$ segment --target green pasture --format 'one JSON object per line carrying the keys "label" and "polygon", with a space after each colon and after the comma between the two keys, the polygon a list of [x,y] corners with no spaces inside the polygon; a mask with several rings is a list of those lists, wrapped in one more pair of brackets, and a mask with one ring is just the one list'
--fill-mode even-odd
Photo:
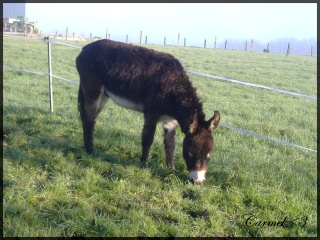
{"label": "green pasture", "polygon": [[[3,68],[3,236],[8,237],[46,237],[50,236],[65,237],[165,236],[250,237],[300,237],[317,235],[317,153],[245,134],[221,127],[217,128],[214,134],[216,149],[211,158],[205,182],[202,186],[189,183],[186,167],[182,154],[183,133],[178,130],[175,157],[176,171],[166,168],[161,124],[159,124],[150,153],[148,169],[140,169],[141,135],[143,116],[139,113],[121,108],[109,101],[105,109],[98,117],[95,132],[95,156],[88,156],[83,147],[81,125],[77,108],[77,85],[53,78],[54,113],[50,113],[48,86],[48,77],[15,71]],[[221,122],[316,150],[317,146],[316,101],[188,74],[202,101],[207,118],[212,117],[214,109],[221,112]],[[279,54],[185,47],[142,45],[149,48],[170,53],[180,60],[186,69],[235,79],[315,96],[317,95],[317,57]],[[47,42],[3,37],[3,65],[43,72],[48,72],[47,53]],[[52,67],[54,75],[78,81],[78,74],[75,67],[75,59],[81,50],[52,44]],[[69,41],[66,43],[83,46],[89,43]]]}

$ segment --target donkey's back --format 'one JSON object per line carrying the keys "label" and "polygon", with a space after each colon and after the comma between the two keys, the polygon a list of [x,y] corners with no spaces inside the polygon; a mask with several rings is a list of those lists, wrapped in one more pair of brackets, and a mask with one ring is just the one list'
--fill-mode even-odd
{"label": "donkey's back", "polygon": [[191,87],[190,81],[186,78],[184,70],[179,61],[169,54],[156,51],[141,47],[108,40],[101,40],[85,46],[76,61],[82,87],[96,93],[101,90],[108,96],[114,100],[117,104],[124,105],[135,110],[142,111],[149,107],[156,107],[154,104],[159,102],[158,109],[160,102],[173,92],[175,87],[188,84],[187,89]]}

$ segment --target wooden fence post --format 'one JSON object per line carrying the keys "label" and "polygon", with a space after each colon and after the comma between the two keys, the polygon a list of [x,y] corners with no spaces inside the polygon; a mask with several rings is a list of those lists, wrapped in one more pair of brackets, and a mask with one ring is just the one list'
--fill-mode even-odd
{"label": "wooden fence post", "polygon": [[166,37],[164,37],[164,47],[166,44]]}
{"label": "wooden fence post", "polygon": [[126,35],[126,43],[128,43],[128,35]]}
{"label": "wooden fence post", "polygon": [[267,53],[269,53],[269,42],[267,45]]}
{"label": "wooden fence post", "polygon": [[204,48],[206,48],[206,38],[204,41]]}
{"label": "wooden fence post", "polygon": [[50,111],[52,114],[53,110],[53,101],[52,80],[52,76],[51,59],[51,49],[50,38],[48,38],[48,69],[49,75],[48,73],[49,77],[49,90],[50,106]]}
{"label": "wooden fence post", "polygon": [[184,38],[184,48],[186,45],[186,38]]}
{"label": "wooden fence post", "polygon": [[313,45],[311,48],[311,57],[313,54]]}
{"label": "wooden fence post", "polygon": [[227,40],[225,40],[225,50],[227,47]]}
{"label": "wooden fence post", "polygon": [[215,36],[214,45],[214,49],[216,49],[216,44],[217,36]]}
{"label": "wooden fence post", "polygon": [[287,53],[286,55],[287,57],[290,53],[290,43],[288,43]]}
{"label": "wooden fence post", "polygon": [[108,39],[108,28],[106,31],[106,39]]}
{"label": "wooden fence post", "polygon": [[147,36],[145,36],[145,44],[147,44]]}
{"label": "wooden fence post", "polygon": [[55,37],[59,36],[57,34],[57,30],[56,33]]}
{"label": "wooden fence post", "polygon": [[180,33],[178,33],[178,45],[179,47],[180,37]]}
{"label": "wooden fence post", "polygon": [[247,42],[246,40],[245,47],[245,51],[247,51]]}
{"label": "wooden fence post", "polygon": [[142,41],[142,31],[140,31],[140,45]]}

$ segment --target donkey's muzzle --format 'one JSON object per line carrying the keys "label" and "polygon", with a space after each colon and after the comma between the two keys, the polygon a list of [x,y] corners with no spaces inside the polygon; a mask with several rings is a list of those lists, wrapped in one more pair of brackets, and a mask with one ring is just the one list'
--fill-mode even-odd
{"label": "donkey's muzzle", "polygon": [[206,171],[204,170],[200,170],[202,171],[190,171],[189,174],[189,178],[194,182],[192,183],[198,184],[202,184],[205,180],[205,175]]}

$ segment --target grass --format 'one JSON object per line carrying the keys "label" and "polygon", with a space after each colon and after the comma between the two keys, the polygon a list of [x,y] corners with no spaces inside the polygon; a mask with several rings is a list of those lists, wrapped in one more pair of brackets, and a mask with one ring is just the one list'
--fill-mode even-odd
{"label": "grass", "polygon": [[[4,237],[55,236],[225,236],[268,237],[281,236],[290,237],[317,236],[316,153],[247,135],[220,127],[215,132],[216,149],[209,164],[206,183],[200,186],[189,183],[186,167],[181,153],[183,134],[178,130],[175,157],[176,171],[166,168],[161,129],[159,125],[150,153],[150,168],[139,169],[139,157],[141,152],[140,139],[143,122],[142,114],[117,107],[110,101],[98,119],[95,132],[96,156],[88,156],[83,149],[81,128],[77,110],[77,94],[78,86],[55,79],[53,83],[54,113],[49,113],[48,81],[47,77],[3,69],[3,207],[4,211],[3,230]],[[203,102],[207,117],[211,117],[215,108],[221,112],[222,122],[307,147],[316,149],[316,101],[218,81],[190,74],[190,78]],[[171,53],[191,70],[223,76],[316,96],[316,57],[293,56],[207,49],[148,45],[148,47]],[[3,64],[43,72],[47,71],[47,48],[44,42],[21,39],[3,38]],[[52,44],[53,74],[77,81],[78,77],[75,67],[75,59],[80,50]],[[286,217],[290,219],[300,218],[293,224],[288,223],[286,227],[246,226],[245,214],[254,214],[258,221],[282,221]],[[302,217],[308,217],[305,226]],[[71,42],[71,44],[88,44]]]}

